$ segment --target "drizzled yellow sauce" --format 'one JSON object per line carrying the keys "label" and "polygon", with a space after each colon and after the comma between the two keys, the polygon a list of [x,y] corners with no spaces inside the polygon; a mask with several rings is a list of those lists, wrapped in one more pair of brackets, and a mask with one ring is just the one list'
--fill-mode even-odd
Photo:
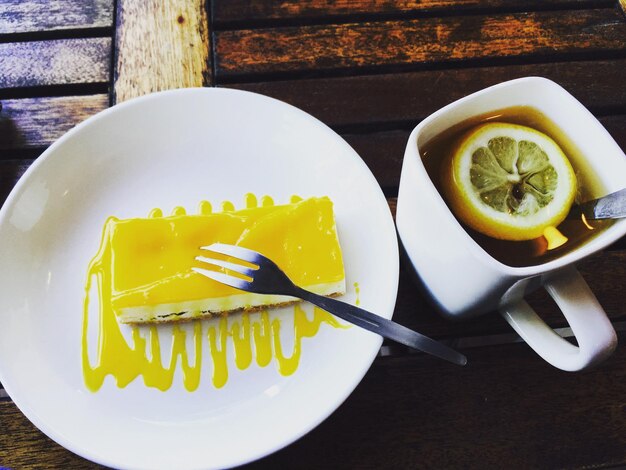
{"label": "drizzled yellow sauce", "polygon": [[[89,265],[84,304],[82,338],[82,366],[85,384],[88,389],[95,392],[101,388],[107,376],[113,376],[118,387],[123,388],[141,375],[146,386],[165,391],[172,386],[177,367],[181,368],[183,384],[186,390],[193,391],[200,386],[203,358],[210,357],[212,374],[211,380],[214,388],[221,388],[227,383],[229,374],[229,354],[233,356],[233,362],[238,369],[245,370],[255,363],[260,367],[266,367],[274,360],[279,373],[286,376],[293,374],[297,369],[301,359],[303,338],[315,337],[323,324],[336,328],[346,328],[334,316],[318,308],[313,308],[312,318],[308,317],[302,305],[297,304],[293,307],[293,345],[290,351],[286,351],[281,340],[281,331],[284,327],[279,318],[271,319],[267,309],[257,313],[246,313],[194,322],[192,326],[191,355],[187,348],[187,331],[184,327],[167,325],[133,326],[119,324],[111,302],[112,284],[111,263],[112,251],[104,236],[99,251]],[[90,360],[89,323],[93,317],[97,317],[97,345],[94,360]],[[171,348],[168,362],[164,365],[161,339],[164,335],[171,335]],[[97,288],[98,294],[98,311],[90,316],[90,293]],[[203,200],[197,209],[200,214],[211,214],[211,204]],[[245,207],[256,207],[258,203],[256,196],[246,194]],[[259,203],[264,207],[270,206],[274,203],[268,196],[264,196]],[[163,212],[159,209],[152,209],[149,217],[163,217]],[[221,204],[224,211],[234,210],[234,204],[228,202]],[[177,206],[172,212],[177,215],[185,215],[185,209]],[[128,328],[130,340],[125,339],[122,328]],[[301,200],[295,196],[292,201]]]}
{"label": "drizzled yellow sauce", "polygon": [[224,201],[222,204],[222,212],[233,212],[235,209],[235,207],[233,203],[229,201]]}

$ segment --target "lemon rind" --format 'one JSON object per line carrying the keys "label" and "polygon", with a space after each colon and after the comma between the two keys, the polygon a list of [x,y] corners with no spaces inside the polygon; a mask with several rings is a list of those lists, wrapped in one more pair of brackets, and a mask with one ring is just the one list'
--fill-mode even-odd
{"label": "lemon rind", "polygon": [[[556,227],[565,219],[574,200],[576,192],[576,176],[569,160],[560,147],[548,136],[534,129],[514,124],[493,122],[482,125],[464,135],[454,150],[453,157],[444,170],[444,189],[445,195],[455,215],[467,225],[477,231],[494,238],[521,241],[540,237],[545,229],[551,226]],[[500,212],[490,207],[481,200],[477,193],[469,188],[469,169],[473,152],[481,146],[486,146],[490,139],[502,134],[503,127],[508,136],[518,141],[522,139],[533,142],[544,149],[557,173],[560,185],[563,181],[570,186],[567,191],[556,191],[554,200],[531,216],[517,216]],[[552,158],[558,154],[563,158]]]}

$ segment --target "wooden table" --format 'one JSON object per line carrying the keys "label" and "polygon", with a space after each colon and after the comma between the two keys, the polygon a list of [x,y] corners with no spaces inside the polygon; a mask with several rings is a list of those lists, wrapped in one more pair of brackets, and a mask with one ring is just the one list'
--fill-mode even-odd
{"label": "wooden table", "polygon": [[[404,146],[411,129],[423,118],[449,102],[492,84],[527,75],[545,76],[563,85],[597,116],[624,150],[626,141],[626,2],[611,0],[294,0],[116,0],[1,0],[0,11],[0,202],[5,198],[24,171],[43,150],[72,126],[114,103],[156,90],[193,86],[220,86],[259,92],[296,105],[330,125],[356,149],[375,175],[394,210]],[[249,467],[346,468],[593,468],[626,465],[626,346],[620,343],[614,355],[597,369],[577,374],[561,372],[541,361],[495,313],[465,323],[450,323],[440,318],[427,303],[403,268],[394,319],[436,338],[452,339],[469,358],[469,365],[461,369],[386,343],[367,375],[347,401],[319,427],[295,443]],[[0,386],[0,465],[15,468],[97,468],[48,439],[23,416]],[[612,319],[622,343],[626,338],[626,240],[583,262],[579,268]],[[547,296],[539,291],[530,301],[554,328],[567,326]]]}

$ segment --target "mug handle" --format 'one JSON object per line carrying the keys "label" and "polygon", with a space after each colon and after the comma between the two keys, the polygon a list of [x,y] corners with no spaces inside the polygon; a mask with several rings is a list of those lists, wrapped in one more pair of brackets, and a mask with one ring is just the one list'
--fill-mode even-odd
{"label": "mug handle", "polygon": [[584,279],[574,267],[570,266],[549,277],[544,283],[544,287],[563,313],[575,336],[579,346],[577,347],[561,337],[541,319],[527,302],[522,299],[499,307],[499,311],[516,332],[544,359],[555,367],[568,371],[577,371],[599,363],[611,355],[617,344],[617,337],[614,329],[606,314]]}

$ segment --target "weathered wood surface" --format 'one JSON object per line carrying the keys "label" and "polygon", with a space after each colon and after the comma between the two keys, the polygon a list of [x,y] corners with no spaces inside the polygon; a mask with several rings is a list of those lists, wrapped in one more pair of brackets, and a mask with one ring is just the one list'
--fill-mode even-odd
{"label": "weathered wood surface", "polygon": [[626,154],[626,114],[619,114],[615,115],[604,116],[598,119],[612,136],[620,147]]}
{"label": "weathered wood surface", "polygon": [[2,430],[0,434],[0,467],[7,467],[13,469],[102,469],[106,468],[83,459],[65,449],[40,432],[19,410],[14,403],[8,400],[0,400],[0,423],[2,423]]}
{"label": "weathered wood surface", "polygon": [[116,103],[148,93],[175,88],[206,86],[210,84],[210,46],[206,2],[202,0],[173,0],[165,2],[158,0],[118,0],[118,8],[115,67],[113,96]]}
{"label": "weathered wood surface", "polygon": [[306,437],[278,453],[250,466],[250,468],[279,468],[283,466],[302,468],[360,468],[367,469],[390,468],[501,468],[570,469],[620,465],[626,460],[626,414],[624,409],[626,348],[622,348],[597,370],[576,374],[555,371],[548,365],[535,360],[525,344],[481,348],[470,351],[472,362],[462,369],[433,363],[429,358],[406,357],[377,360],[349,400],[328,419]]}
{"label": "weathered wood surface", "polygon": [[264,22],[271,20],[299,20],[308,19],[322,21],[352,16],[375,15],[422,14],[426,13],[435,14],[507,10],[508,11],[526,11],[538,9],[561,9],[587,7],[610,7],[614,5],[614,0],[553,0],[549,2],[542,0],[376,0],[286,0],[278,2],[271,0],[214,0],[213,5],[213,19],[216,26],[229,23]]}
{"label": "weathered wood surface", "polygon": [[49,97],[35,98],[22,98],[3,101],[0,116],[0,158],[4,152],[9,154],[8,150],[13,150],[29,148],[45,148],[74,126],[96,113],[108,107],[110,98],[105,94],[98,95]]}
{"label": "weathered wood surface", "polygon": [[44,32],[73,29],[110,28],[113,24],[113,0],[1,0],[0,5],[0,34]]}
{"label": "weathered wood surface", "polygon": [[[409,130],[430,113],[454,100],[471,93],[485,86],[521,76],[540,75],[557,81],[592,110],[603,113],[626,108],[626,91],[622,85],[626,80],[626,59],[610,61],[597,61],[458,69],[312,80],[298,80],[229,85],[236,88],[257,92],[288,102],[305,110],[341,132],[365,160],[385,190],[393,194],[398,183],[402,158]],[[39,146],[48,144],[68,127],[67,119],[73,125],[87,113],[97,110],[90,98],[75,97],[57,112],[50,104],[64,101],[45,99],[4,101],[4,111],[0,116],[0,125],[6,126],[14,116],[18,116],[22,126],[31,129],[18,141],[9,135],[0,142],[0,148],[23,146]],[[626,128],[623,114],[601,116],[601,121],[621,146],[626,149]],[[78,106],[83,99],[87,108],[84,114],[75,118],[73,107]],[[40,139],[41,132],[50,137]],[[105,107],[104,96],[101,105]]]}
{"label": "weathered wood surface", "polygon": [[34,160],[30,159],[21,159],[17,160],[8,160],[0,161],[0,208],[15,185]]}
{"label": "weathered wood surface", "polygon": [[557,82],[593,111],[600,114],[626,112],[626,59],[562,62],[500,66],[457,68],[371,75],[309,79],[269,81],[225,85],[230,87],[264,94],[289,103],[308,112],[332,127],[341,131],[361,130],[375,132],[400,126],[410,128],[438,109],[456,100],[481,89],[501,82],[527,76],[541,76]]}
{"label": "weathered wood surface", "polygon": [[7,88],[94,83],[108,83],[110,74],[111,38],[85,38],[19,42],[15,43],[0,43],[0,89]]}
{"label": "weathered wood surface", "polygon": [[[624,397],[626,393],[626,348],[618,348],[614,356],[594,370],[575,374],[558,371],[537,358],[524,343],[467,349],[471,362],[464,368],[441,363],[430,357],[419,355],[377,359],[361,383],[347,401],[329,418],[305,437],[288,447],[244,468],[258,469],[291,468],[356,468],[369,469],[392,468],[497,468],[578,469],[622,465],[626,460],[626,417]],[[5,432],[0,433],[0,462],[14,468],[102,468],[68,452],[44,436],[8,401],[0,401],[0,419]]]}
{"label": "weathered wood surface", "polygon": [[285,73],[298,74],[350,69],[351,71],[380,69],[384,67],[406,67],[437,63],[462,62],[483,59],[509,59],[533,56],[548,58],[557,55],[574,57],[584,55],[615,53],[623,54],[626,47],[626,25],[622,12],[614,9],[554,12],[534,12],[485,16],[465,16],[391,21],[226,31],[216,31],[215,36],[215,58],[216,80],[239,78],[247,74],[264,75]]}

